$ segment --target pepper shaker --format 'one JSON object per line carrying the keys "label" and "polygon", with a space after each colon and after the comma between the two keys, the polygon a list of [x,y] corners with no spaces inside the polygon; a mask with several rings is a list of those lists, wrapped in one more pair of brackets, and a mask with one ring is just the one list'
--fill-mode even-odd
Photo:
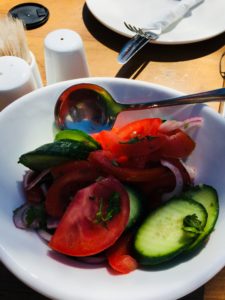
{"label": "pepper shaker", "polygon": [[71,79],[89,77],[89,73],[83,43],[81,38],[79,34],[74,31],[67,29],[60,29],[51,32],[47,35],[44,41],[45,63],[46,77],[47,85],[52,84],[61,81],[69,80]]}

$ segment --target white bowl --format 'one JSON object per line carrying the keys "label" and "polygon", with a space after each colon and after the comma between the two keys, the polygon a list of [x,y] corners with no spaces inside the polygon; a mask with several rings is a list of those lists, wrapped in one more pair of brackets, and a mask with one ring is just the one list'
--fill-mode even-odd
{"label": "white bowl", "polygon": [[105,266],[90,266],[53,252],[40,239],[34,232],[17,229],[14,225],[12,219],[12,211],[24,201],[21,191],[21,181],[25,168],[17,163],[18,159],[21,154],[47,142],[51,142],[53,138],[53,115],[55,102],[62,91],[72,84],[84,82],[96,83],[106,88],[115,98],[125,102],[131,99],[141,99],[146,98],[160,99],[181,94],[176,91],[160,86],[132,80],[109,78],[87,78],[59,83],[35,91],[19,99],[2,111],[0,115],[0,134],[1,138],[0,157],[1,174],[0,187],[0,251],[1,259],[5,266],[23,282],[37,291],[50,298],[67,300],[71,299],[96,300],[173,300],[191,292],[205,283],[225,266],[225,253],[223,245],[225,245],[225,186],[224,182],[225,174],[225,121],[221,116],[205,105],[194,105],[172,108],[154,109],[141,113],[133,113],[127,117],[136,118],[142,116],[156,116],[182,119],[192,116],[202,116],[205,121],[204,126],[196,131],[195,138],[197,147],[186,163],[197,167],[196,183],[203,183],[212,185],[218,190],[220,205],[220,212],[216,227],[204,249],[192,257],[179,263],[174,263],[169,267],[146,271],[139,269],[127,275],[121,276],[112,275]]}

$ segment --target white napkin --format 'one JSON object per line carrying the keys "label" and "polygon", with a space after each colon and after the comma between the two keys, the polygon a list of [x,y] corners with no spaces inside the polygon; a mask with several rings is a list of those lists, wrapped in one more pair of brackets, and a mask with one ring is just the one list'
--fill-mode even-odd
{"label": "white napkin", "polygon": [[150,27],[155,27],[161,29],[161,32],[165,31],[169,26],[183,18],[192,8],[201,3],[205,1],[203,0],[181,0],[173,9],[165,15],[158,21],[151,25]]}

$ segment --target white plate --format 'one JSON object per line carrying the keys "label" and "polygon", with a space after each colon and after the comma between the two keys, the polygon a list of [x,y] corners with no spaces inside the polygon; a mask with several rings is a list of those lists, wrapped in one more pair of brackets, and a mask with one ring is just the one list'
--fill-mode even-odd
{"label": "white plate", "polygon": [[198,131],[195,136],[197,147],[187,163],[195,166],[199,172],[195,182],[202,182],[213,185],[218,191],[220,199],[220,213],[216,228],[204,249],[191,258],[161,269],[145,271],[140,269],[123,276],[116,276],[109,273],[105,266],[88,266],[69,258],[51,251],[40,239],[35,233],[18,229],[14,225],[12,219],[12,211],[25,200],[21,191],[21,181],[25,168],[17,163],[18,159],[21,154],[45,143],[53,141],[53,131],[52,127],[54,106],[57,98],[64,89],[73,84],[83,82],[95,83],[104,87],[116,98],[124,102],[131,99],[144,97],[158,99],[181,94],[173,90],[163,87],[133,80],[109,78],[89,78],[85,79],[63,82],[37,90],[19,99],[0,113],[0,134],[1,138],[0,157],[1,172],[0,177],[0,258],[7,268],[26,284],[41,293],[51,298],[65,300],[173,300],[188,294],[202,285],[215,275],[225,264],[225,254],[224,250],[225,240],[224,230],[225,226],[225,187],[224,183],[225,171],[225,158],[224,154],[225,144],[225,121],[222,117],[206,106],[201,105],[172,108],[156,109],[132,115],[134,118],[148,116],[172,117],[180,119],[196,115],[204,116],[205,126]]}
{"label": "white plate", "polygon": [[[110,29],[118,33],[128,37],[133,36],[133,33],[128,30],[124,25],[124,21],[138,27],[148,27],[148,24],[156,21],[160,15],[163,15],[170,10],[177,0],[86,0],[87,6],[95,17],[103,24]],[[195,42],[211,38],[225,31],[224,13],[225,9],[225,0],[205,0],[204,2],[195,8],[175,26],[171,27],[169,31],[162,34],[154,43],[165,44],[178,44]]]}

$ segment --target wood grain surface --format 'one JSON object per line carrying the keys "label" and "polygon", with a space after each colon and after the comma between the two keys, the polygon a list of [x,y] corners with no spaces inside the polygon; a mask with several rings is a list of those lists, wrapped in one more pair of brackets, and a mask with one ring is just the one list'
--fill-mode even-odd
{"label": "wood grain surface", "polygon": [[[88,9],[84,0],[41,0],[37,2],[42,4],[48,8],[50,13],[49,19],[46,24],[36,29],[27,31],[27,39],[30,50],[34,53],[39,66],[44,84],[46,83],[45,69],[44,64],[44,39],[48,33],[54,30],[64,28],[71,29],[79,33],[83,40],[90,72],[92,76],[122,77],[145,81],[162,85],[187,93],[193,93],[222,87],[223,81],[219,72],[219,64],[220,58],[225,49],[225,33],[205,41],[183,45],[171,45],[149,44],[133,59],[123,66],[117,63],[117,56],[120,49],[128,39],[108,29],[98,22]],[[41,300],[48,299],[34,291],[25,285],[12,274],[0,263],[0,300],[7,300],[22,299]],[[223,269],[203,287],[202,287],[182,300],[225,300],[225,269]],[[10,8],[23,2],[12,0],[2,0],[0,3],[0,16],[6,15]],[[209,104],[217,111],[219,103]],[[191,273],[186,275],[191,277]]]}

